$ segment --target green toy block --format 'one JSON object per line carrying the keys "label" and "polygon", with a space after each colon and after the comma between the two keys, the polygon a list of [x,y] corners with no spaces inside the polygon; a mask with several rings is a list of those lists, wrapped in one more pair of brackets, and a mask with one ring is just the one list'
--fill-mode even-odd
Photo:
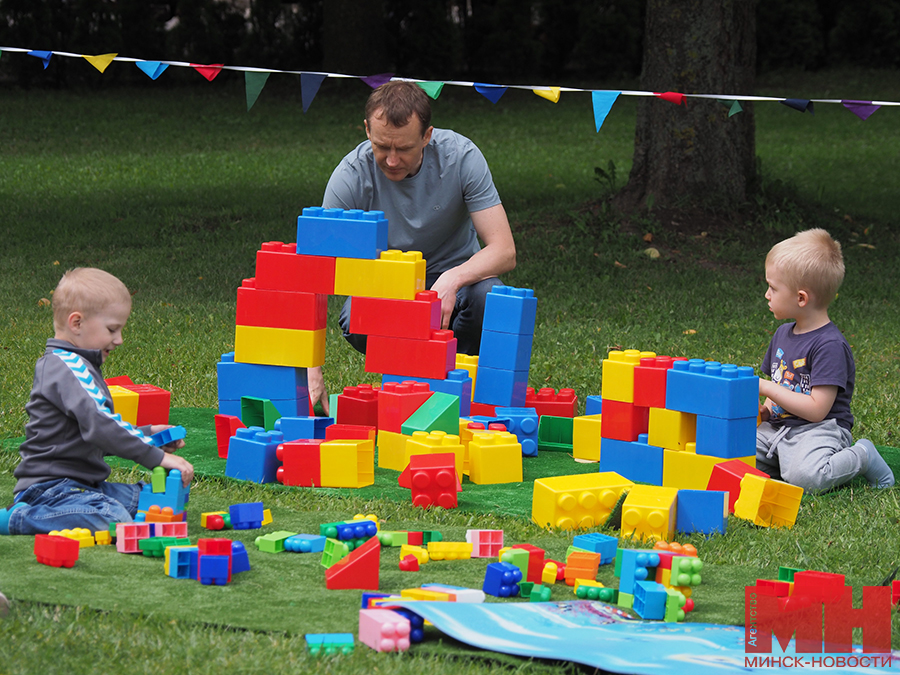
{"label": "green toy block", "polygon": [[298,533],[282,531],[276,531],[256,538],[255,543],[257,547],[261,552],[276,553],[285,551],[284,542],[288,537],[293,536]]}
{"label": "green toy block", "polygon": [[665,614],[663,620],[665,622],[674,622],[683,621],[685,614],[683,608],[686,602],[685,595],[671,588],[667,590],[668,597],[666,603]]}
{"label": "green toy block", "polygon": [[338,413],[338,398],[340,394],[335,393],[329,395],[329,417],[336,420]]}
{"label": "green toy block", "polygon": [[439,542],[443,541],[442,533],[439,531],[434,531],[422,530],[423,540],[423,546],[427,546],[428,543],[433,542]]}
{"label": "green toy block", "polygon": [[382,546],[389,547],[399,547],[408,544],[408,532],[402,531],[380,531],[377,536]]}
{"label": "green toy block", "polygon": [[436,392],[401,425],[402,434],[411,436],[415,431],[443,431],[450,435],[459,435],[459,397],[442,392]]}
{"label": "green toy block", "polygon": [[152,470],[151,477],[151,487],[153,493],[165,493],[166,489],[166,483],[167,471],[161,466],[157,466]]}
{"label": "green toy block", "polygon": [[634,598],[633,594],[619,592],[617,599],[617,606],[627,609],[631,609],[633,606],[633,602]]}
{"label": "green toy block", "polygon": [[549,602],[551,599],[551,588],[540,584],[535,584],[529,595],[529,602]]}
{"label": "green toy block", "polygon": [[344,543],[335,539],[327,538],[325,544],[321,561],[322,567],[329,568],[343,558],[350,554],[350,548]]}
{"label": "green toy block", "polygon": [[521,581],[519,583],[520,597],[526,598],[530,598],[532,590],[535,586],[535,582]]}
{"label": "green toy block", "polygon": [[354,634],[346,633],[339,634],[306,634],[305,637],[309,653],[314,656],[329,656],[337,654],[349,654],[353,652],[354,646]]}
{"label": "green toy block", "polygon": [[525,549],[511,548],[503,553],[500,559],[501,561],[515,565],[522,573],[523,579],[527,578],[529,563],[529,551]]}
{"label": "green toy block", "polygon": [[248,427],[254,426],[263,428],[267,431],[273,431],[275,428],[275,421],[283,417],[272,402],[268,399],[249,396],[243,396],[241,399],[241,420],[244,425]]}
{"label": "green toy block", "polygon": [[147,539],[143,539],[138,542],[139,547],[145,557],[164,557],[166,548],[170,546],[186,546],[191,544],[189,538],[163,537],[151,537]]}
{"label": "green toy block", "polygon": [[542,415],[539,422],[538,431],[538,451],[560,451],[571,452],[573,447],[573,433],[574,423],[573,418]]}
{"label": "green toy block", "polygon": [[793,568],[782,566],[779,567],[778,578],[779,581],[792,582],[794,581],[794,573],[804,571],[801,569]]}

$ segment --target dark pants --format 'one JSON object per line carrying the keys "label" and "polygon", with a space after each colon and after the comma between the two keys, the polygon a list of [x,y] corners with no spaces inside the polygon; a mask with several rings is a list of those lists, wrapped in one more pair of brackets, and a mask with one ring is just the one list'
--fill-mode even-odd
{"label": "dark pants", "polygon": [[[479,353],[485,306],[486,295],[494,286],[503,284],[498,278],[493,277],[462,288],[458,291],[454,310],[451,316],[449,327],[457,340],[457,353],[475,356]],[[366,350],[367,335],[350,334],[349,330],[352,298],[348,298],[344,304],[340,313],[339,324],[342,329],[344,338],[358,351],[364,354]],[[428,281],[428,289],[437,279]]]}

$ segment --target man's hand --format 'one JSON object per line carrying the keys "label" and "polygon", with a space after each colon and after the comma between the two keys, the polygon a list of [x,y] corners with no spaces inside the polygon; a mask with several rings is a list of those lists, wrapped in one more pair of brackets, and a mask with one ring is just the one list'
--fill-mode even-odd
{"label": "man's hand", "polygon": [[325,386],[324,379],[321,367],[307,368],[307,375],[310,405],[311,410],[315,405],[317,401],[321,404],[326,416],[329,415],[329,402],[328,393]]}
{"label": "man's hand", "polygon": [[455,268],[445,272],[439,276],[437,280],[432,286],[430,290],[436,291],[441,302],[441,328],[446,329],[449,327],[452,314],[455,308],[458,290],[461,286],[455,281]]}
{"label": "man's hand", "polygon": [[166,453],[160,464],[164,469],[171,470],[179,470],[182,475],[182,482],[184,487],[188,486],[192,480],[194,475],[194,467],[185,459],[176,455]]}

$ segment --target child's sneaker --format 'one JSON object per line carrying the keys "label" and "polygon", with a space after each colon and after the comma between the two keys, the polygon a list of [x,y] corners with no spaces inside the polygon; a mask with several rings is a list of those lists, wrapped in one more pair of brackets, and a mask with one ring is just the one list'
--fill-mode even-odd
{"label": "child's sneaker", "polygon": [[10,514],[17,508],[27,506],[27,504],[23,502],[17,502],[19,503],[14,503],[3,509],[0,509],[0,535],[9,535],[9,528],[8,530]]}
{"label": "child's sneaker", "polygon": [[871,487],[885,488],[893,486],[895,482],[893,473],[872,442],[867,439],[859,439],[856,444],[865,448],[868,456],[867,469],[862,474],[868,481]]}

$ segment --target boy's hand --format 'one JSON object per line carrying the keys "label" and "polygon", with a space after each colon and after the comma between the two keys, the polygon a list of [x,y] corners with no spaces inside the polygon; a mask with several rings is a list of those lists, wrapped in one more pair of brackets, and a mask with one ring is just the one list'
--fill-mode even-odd
{"label": "boy's hand", "polygon": [[765,422],[769,420],[771,416],[771,410],[767,405],[761,404],[759,406],[758,415],[761,422]]}
{"label": "boy's hand", "polygon": [[165,454],[160,464],[165,469],[170,470],[174,469],[180,471],[182,475],[182,482],[184,487],[187,487],[193,479],[194,469],[192,465],[185,459],[179,456],[172,454]]}
{"label": "boy's hand", "polygon": [[[161,447],[165,452],[170,453],[185,447],[185,439],[179,439]],[[151,425],[150,429],[151,431],[151,435],[174,427],[176,425]]]}

